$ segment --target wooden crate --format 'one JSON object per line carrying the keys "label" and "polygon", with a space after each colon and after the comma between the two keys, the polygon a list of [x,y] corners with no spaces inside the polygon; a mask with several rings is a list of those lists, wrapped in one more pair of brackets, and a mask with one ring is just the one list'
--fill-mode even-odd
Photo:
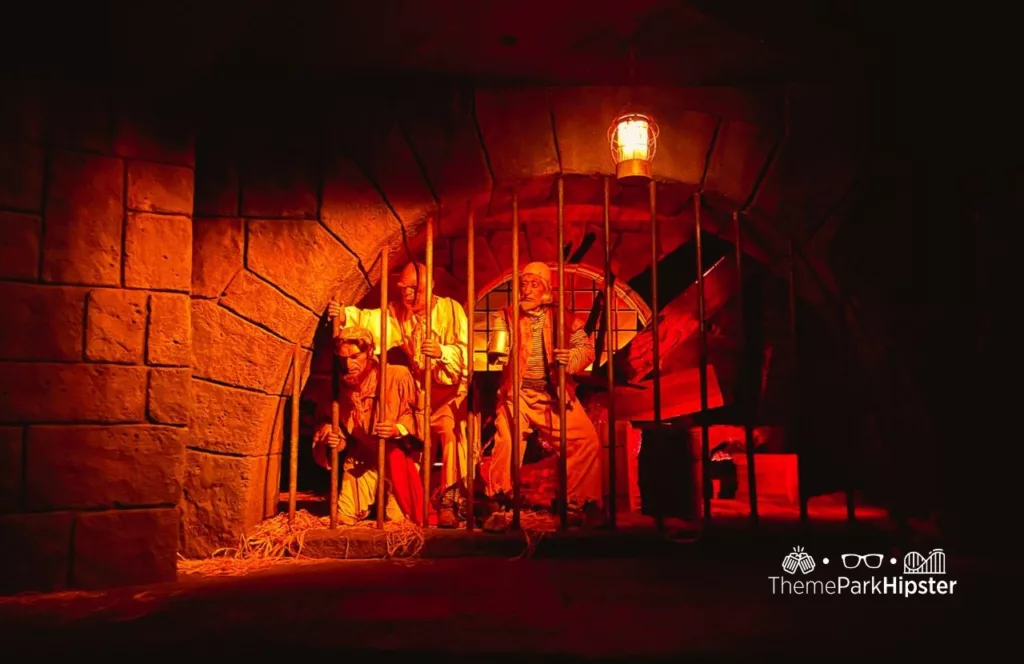
{"label": "wooden crate", "polygon": [[[760,453],[755,455],[755,468],[758,498],[759,502],[769,502],[782,505],[799,505],[799,487],[796,454],[784,454]],[[732,459],[736,463],[738,487],[735,497],[737,501],[749,502],[747,459],[744,454],[735,454]]]}

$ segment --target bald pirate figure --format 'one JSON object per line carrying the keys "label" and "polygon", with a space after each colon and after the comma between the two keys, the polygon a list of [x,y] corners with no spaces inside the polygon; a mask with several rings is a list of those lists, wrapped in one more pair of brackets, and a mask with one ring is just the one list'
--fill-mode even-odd
{"label": "bald pirate figure", "polygon": [[[597,525],[603,519],[600,508],[602,485],[599,460],[600,446],[597,431],[576,397],[574,385],[569,377],[582,371],[594,360],[595,351],[582,322],[576,316],[567,321],[564,336],[570,347],[563,349],[555,348],[557,317],[556,310],[550,305],[556,295],[552,288],[550,267],[537,261],[526,265],[520,276],[520,301],[510,305],[520,307],[519,356],[509,360],[511,308],[503,309],[492,316],[493,337],[489,351],[493,360],[501,363],[505,359],[499,394],[495,441],[489,473],[488,494],[497,504],[508,506],[513,493],[511,469],[512,453],[512,380],[511,361],[519,362],[520,390],[520,437],[532,430],[548,441],[557,440],[560,433],[557,380],[557,365],[564,365],[566,369],[567,496],[570,518],[575,525]],[[508,524],[504,511],[497,511],[485,522],[485,530],[502,531]],[[526,446],[521,439],[519,464]]]}
{"label": "bald pirate figure", "polygon": [[415,383],[408,369],[401,366],[388,367],[385,380],[383,417],[378,418],[378,383],[380,367],[373,355],[373,338],[368,330],[352,326],[342,329],[335,341],[335,351],[340,367],[336,398],[339,403],[339,433],[333,432],[330,401],[318,404],[316,419],[318,426],[313,438],[313,455],[318,464],[330,469],[329,449],[336,448],[345,455],[338,500],[339,523],[352,525],[366,518],[377,497],[379,439],[386,439],[386,468],[389,490],[387,494],[386,517],[395,523],[409,519],[418,524],[422,514],[422,490],[414,457],[418,425],[414,412],[417,397]]}
{"label": "bald pirate figure", "polygon": [[[434,296],[428,324],[426,313],[426,266],[411,262],[400,273],[398,284],[401,297],[389,306],[388,338],[385,349],[400,348],[418,386],[417,414],[421,414],[424,406],[423,390],[426,383],[424,355],[433,359],[431,382],[431,432],[442,448],[441,510],[438,516],[438,527],[457,527],[466,517],[464,509],[467,471],[467,439],[468,320],[463,306],[454,299]],[[329,317],[340,316],[341,326],[354,325],[373,331],[376,352],[380,354],[380,309],[366,309],[330,304]]]}

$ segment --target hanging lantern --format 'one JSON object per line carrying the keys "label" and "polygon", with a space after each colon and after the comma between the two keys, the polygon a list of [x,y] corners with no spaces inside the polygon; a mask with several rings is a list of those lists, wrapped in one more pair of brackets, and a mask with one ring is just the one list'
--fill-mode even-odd
{"label": "hanging lantern", "polygon": [[659,129],[652,117],[643,114],[632,113],[619,116],[610,127],[608,137],[614,162],[616,166],[616,179],[624,184],[639,184],[651,180],[651,162],[655,154]]}

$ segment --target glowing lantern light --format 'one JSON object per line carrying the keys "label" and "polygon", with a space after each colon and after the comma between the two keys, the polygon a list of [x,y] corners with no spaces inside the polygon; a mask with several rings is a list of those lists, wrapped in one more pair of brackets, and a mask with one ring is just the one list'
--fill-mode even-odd
{"label": "glowing lantern light", "polygon": [[651,180],[651,163],[655,154],[659,129],[652,117],[646,115],[633,113],[620,116],[615,120],[609,130],[608,137],[614,162],[616,166],[616,179],[624,184],[638,184]]}

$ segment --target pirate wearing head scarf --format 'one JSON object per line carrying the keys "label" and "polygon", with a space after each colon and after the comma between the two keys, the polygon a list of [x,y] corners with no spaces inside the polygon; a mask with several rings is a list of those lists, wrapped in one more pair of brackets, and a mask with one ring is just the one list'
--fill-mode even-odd
{"label": "pirate wearing head scarf", "polygon": [[[441,509],[438,516],[439,527],[457,527],[466,517],[464,509],[467,471],[467,409],[466,398],[468,391],[468,318],[462,305],[454,299],[434,296],[428,315],[426,299],[426,266],[411,262],[400,272],[398,284],[400,299],[389,304],[388,338],[385,352],[395,348],[401,349],[401,360],[410,368],[417,385],[419,397],[416,413],[422,413],[424,401],[423,392],[427,380],[424,357],[433,358],[431,381],[431,433],[442,450]],[[380,354],[380,309],[368,309],[332,304],[329,310],[330,317],[340,316],[341,326],[353,325],[372,331],[376,352]]]}
{"label": "pirate wearing head scarf", "polygon": [[[594,360],[595,350],[580,318],[569,316],[564,333],[568,348],[555,348],[557,318],[556,309],[552,305],[557,294],[552,287],[551,270],[545,263],[535,262],[527,265],[520,274],[520,299],[510,305],[520,307],[518,345],[511,342],[511,307],[495,313],[492,318],[493,337],[488,351],[494,361],[504,364],[499,394],[495,441],[489,473],[488,493],[498,505],[508,506],[513,489],[511,472],[512,452],[512,361],[518,362],[520,382],[520,436],[535,430],[543,439],[557,440],[560,432],[557,381],[557,365],[566,366],[567,494],[569,513],[575,523],[593,523],[601,519],[600,443],[597,432],[575,394],[575,386],[570,376],[581,372]],[[495,511],[484,526],[489,530],[500,530],[508,526],[504,511]],[[519,447],[521,464],[526,445],[521,440]],[[509,348],[517,348],[516,358],[508,358]]]}
{"label": "pirate wearing head scarf", "polygon": [[380,367],[373,353],[373,337],[367,329],[351,326],[342,329],[335,341],[335,353],[339,368],[339,378],[335,396],[339,403],[339,433],[332,429],[330,402],[319,404],[316,416],[317,426],[313,441],[313,458],[323,467],[330,469],[329,449],[335,448],[344,454],[344,469],[339,488],[338,507],[339,521],[345,525],[352,525],[368,516],[377,496],[379,439],[386,440],[387,477],[390,488],[385,509],[388,520],[399,522],[409,519],[419,524],[422,514],[422,490],[414,457],[418,425],[414,410],[417,398],[416,385],[408,369],[402,366],[388,366],[385,378],[383,417],[379,417],[378,403]]}

